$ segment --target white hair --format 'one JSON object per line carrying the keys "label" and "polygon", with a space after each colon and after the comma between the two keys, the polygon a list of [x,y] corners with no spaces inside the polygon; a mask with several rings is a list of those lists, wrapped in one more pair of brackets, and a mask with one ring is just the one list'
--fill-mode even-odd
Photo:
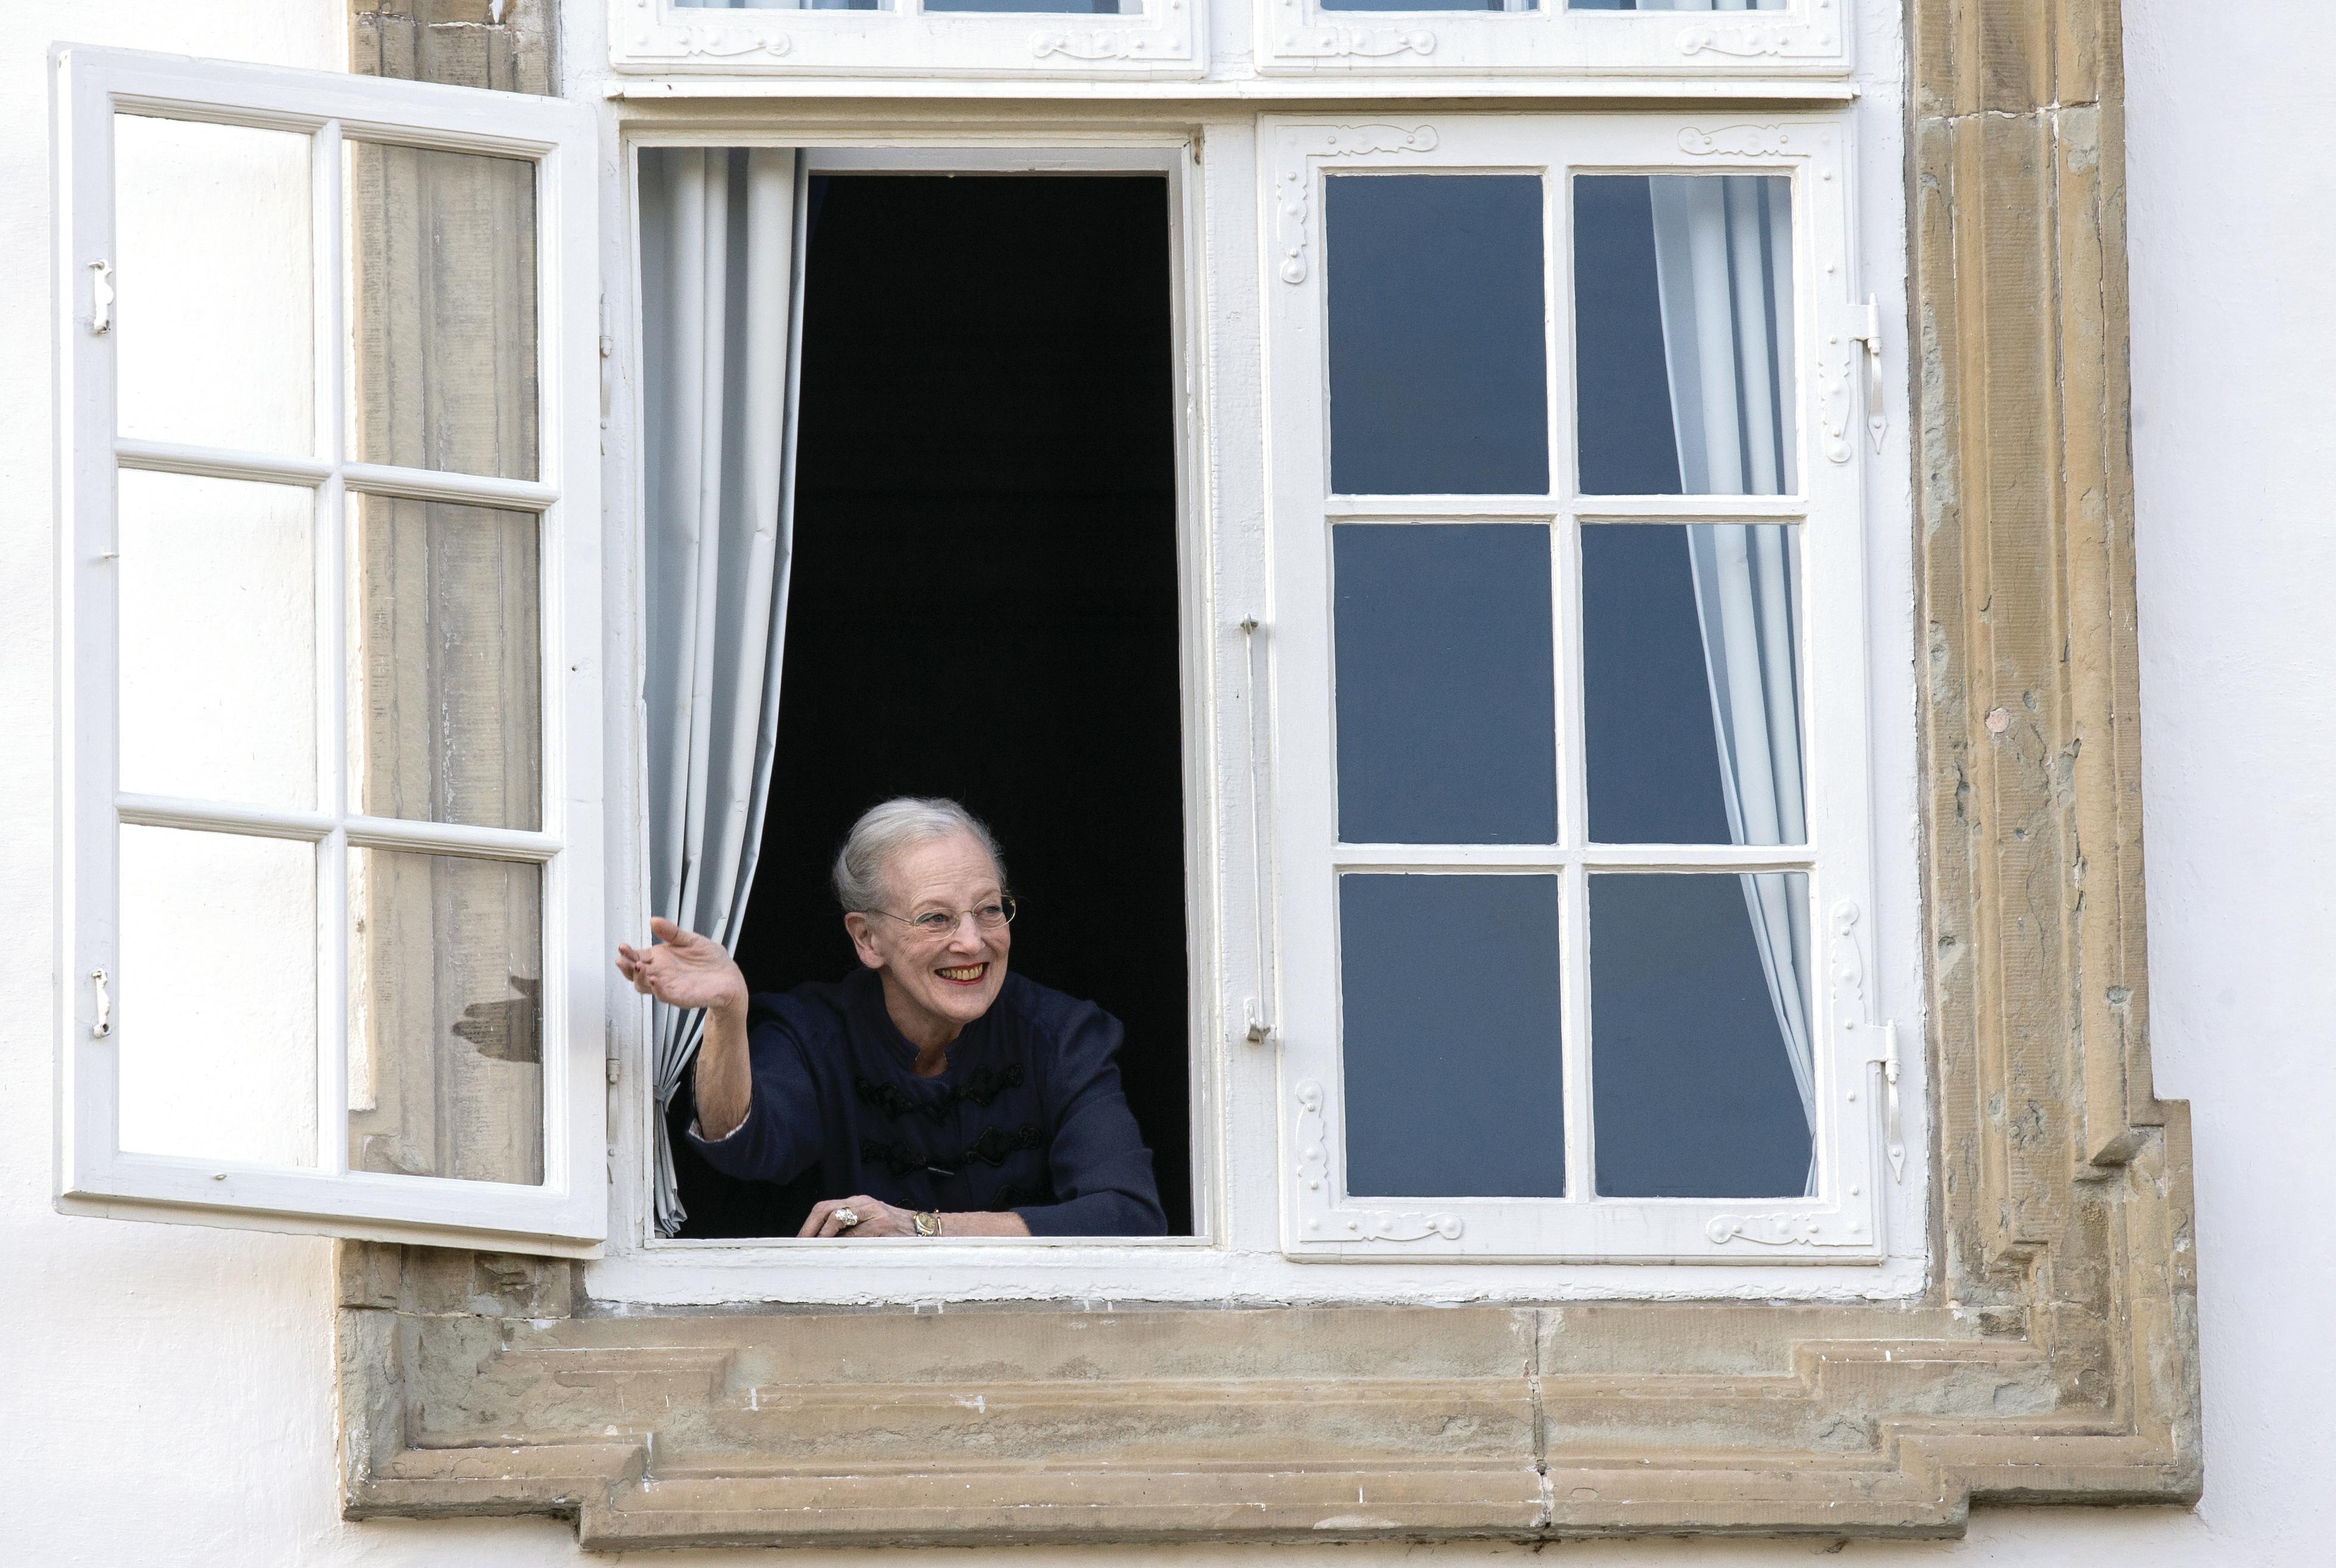
{"label": "white hair", "polygon": [[946,799],[902,797],[888,800],[870,808],[853,824],[837,855],[832,871],[832,890],[845,913],[865,913],[877,910],[891,860],[902,848],[961,833],[973,837],[988,852],[1002,890],[1007,875],[999,847],[988,827],[959,802]]}

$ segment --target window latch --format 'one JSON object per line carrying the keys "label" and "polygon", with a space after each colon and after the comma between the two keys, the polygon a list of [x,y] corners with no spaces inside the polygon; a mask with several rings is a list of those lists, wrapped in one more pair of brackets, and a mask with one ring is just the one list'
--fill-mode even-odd
{"label": "window latch", "polygon": [[115,299],[110,262],[102,259],[87,264],[92,275],[91,326],[92,335],[103,335],[109,332],[112,324],[112,309]]}
{"label": "window latch", "polygon": [[1903,1184],[1905,1150],[1902,1126],[1900,1084],[1901,1068],[1897,1024],[1893,1021],[1877,1026],[1883,1045],[1881,1052],[1868,1060],[1882,1069],[1885,1152],[1893,1171],[1893,1180]]}
{"label": "window latch", "polygon": [[1883,317],[1877,296],[1870,294],[1864,306],[1863,329],[1852,336],[1864,345],[1866,369],[1866,423],[1877,456],[1882,452],[1886,424],[1883,365]]}
{"label": "window latch", "polygon": [[91,979],[93,986],[95,1012],[91,1032],[92,1038],[102,1039],[111,1034],[111,1004],[106,971],[101,967],[91,971]]}
{"label": "window latch", "polygon": [[1251,1045],[1270,1041],[1274,1032],[1270,1000],[1272,991],[1270,907],[1267,888],[1268,848],[1264,838],[1266,783],[1263,776],[1265,750],[1259,741],[1258,696],[1262,684],[1257,670],[1263,624],[1256,615],[1247,616],[1238,624],[1243,637],[1245,704],[1244,712],[1249,767],[1249,808],[1256,966],[1253,974],[1257,993],[1243,999],[1244,1038]]}

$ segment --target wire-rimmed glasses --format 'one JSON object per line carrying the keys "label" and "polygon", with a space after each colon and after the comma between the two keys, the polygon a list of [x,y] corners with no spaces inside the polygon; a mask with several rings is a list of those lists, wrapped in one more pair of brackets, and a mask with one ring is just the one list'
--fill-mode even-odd
{"label": "wire-rimmed glasses", "polygon": [[1012,922],[1017,910],[1016,901],[1011,895],[1002,894],[970,909],[953,911],[929,911],[909,918],[881,910],[865,911],[910,926],[921,938],[936,943],[946,942],[954,936],[962,922],[970,917],[977,930],[988,935],[1001,930]]}

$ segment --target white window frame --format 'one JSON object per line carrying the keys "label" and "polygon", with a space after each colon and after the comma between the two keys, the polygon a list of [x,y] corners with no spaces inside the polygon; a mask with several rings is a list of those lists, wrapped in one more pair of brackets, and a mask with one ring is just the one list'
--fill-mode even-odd
{"label": "white window frame", "polygon": [[[570,1254],[591,1253],[606,1233],[600,658],[595,168],[599,120],[587,105],[475,90],[64,45],[53,50],[59,467],[59,1001],[58,1205],[67,1212]],[[311,139],[316,433],[309,452],[251,452],[118,438],[114,333],[97,298],[95,265],[113,257],[113,117],[121,111],[305,133]],[[116,474],[126,468],[303,487],[315,496],[317,810],[298,813],[121,793],[117,785]],[[531,862],[542,867],[544,1182],[538,1187],[348,1170],[346,847],[351,846]],[[358,816],[346,804],[344,554],[346,497],[365,493],[533,512],[541,518],[542,830],[524,832]],[[126,1153],[118,1147],[119,1042],[171,1024],[119,964],[118,828],[125,823],[293,840],[316,846],[317,1147],[312,1170]],[[357,462],[345,448],[343,142],[355,139],[527,160],[538,164],[540,480],[520,481]]]}
{"label": "white window frame", "polygon": [[[1874,1079],[1891,1033],[1872,1016],[1864,950],[1874,898],[1867,647],[1860,466],[1863,430],[1852,428],[1868,313],[1851,306],[1843,280],[1855,276],[1843,131],[1818,120],[1710,131],[1668,116],[1445,116],[1359,127],[1295,119],[1271,122],[1273,249],[1266,287],[1273,559],[1272,760],[1285,1132],[1280,1169],[1284,1245],[1292,1258],[1335,1262],[1418,1258],[1708,1263],[1879,1261],[1884,1256],[1885,1086]],[[1818,1179],[1815,1196],[1767,1200],[1592,1199],[1587,876],[1599,866],[1677,871],[1804,870],[1810,876]],[[1372,871],[1555,873],[1561,877],[1566,1194],[1564,1198],[1355,1200],[1345,1195],[1337,944],[1338,873]],[[1783,522],[1799,531],[1809,843],[1801,848],[1588,844],[1579,700],[1578,529],[1585,521],[1628,527],[1630,520]],[[1793,183],[1800,496],[1582,498],[1575,494],[1571,176],[1614,173],[1782,175]],[[1337,833],[1329,553],[1332,525],[1462,520],[1551,524],[1558,713],[1559,843],[1551,847],[1340,845]],[[1544,180],[1544,317],[1552,489],[1547,498],[1468,496],[1336,497],[1329,488],[1324,180],[1382,171],[1533,174]]]}
{"label": "white window frame", "polygon": [[1256,61],[1262,74],[1369,74],[1379,78],[1540,73],[1582,76],[1838,76],[1852,70],[1853,0],[1794,0],[1779,10],[1703,12],[1577,12],[1565,9],[1565,0],[1539,0],[1531,10],[1375,12],[1325,10],[1317,0],[1256,0]]}
{"label": "white window frame", "polygon": [[[1912,1148],[1886,1244],[1877,1214],[1870,1243],[1854,1246],[1774,1244],[1770,1215],[1806,1224],[1804,1204],[1728,1205],[1758,1223],[1728,1248],[1687,1249],[1669,1263],[1640,1252],[1436,1255],[1379,1244],[1328,1271],[1285,1245],[1285,1167],[1297,1128],[1284,1050],[1304,1051],[1301,1023],[1282,1021],[1293,923],[1264,855],[1306,803],[1290,796],[1287,721],[1267,698],[1295,689],[1280,653],[1291,640],[1284,508],[1277,494],[1291,418],[1319,432],[1319,404],[1294,407],[1277,388],[1295,363],[1281,334],[1300,292],[1279,281],[1282,239],[1273,197],[1283,129],[1299,136],[1309,178],[1320,178],[1322,121],[1266,120],[1255,156],[1212,139],[1205,169],[1188,132],[908,131],[887,126],[684,124],[664,116],[626,132],[603,246],[621,366],[638,363],[636,167],[644,145],[805,148],[808,169],[1014,171],[1168,168],[1178,243],[1180,504],[1193,1074],[1194,1236],[1154,1239],[667,1240],[651,1236],[647,1077],[631,1070],[617,1131],[615,1212],[608,1253],[587,1267],[584,1288],[595,1298],[652,1306],[770,1301],[817,1305],[997,1301],[1179,1302],[1630,1299],[1648,1294],[1853,1300],[1913,1293],[1922,1286],[1922,1150]],[[1568,148],[1626,142],[1651,166],[1786,172],[1832,203],[1824,226],[1796,230],[1802,300],[1859,276],[1848,238],[1844,112],[1783,120],[1796,150],[1784,159],[1736,146],[1747,132],[1677,116],[1547,117]],[[1825,567],[1850,576],[1807,590],[1863,606],[1860,493],[1870,450],[1862,440],[1844,465],[1818,458],[1817,507],[1852,535]],[[610,426],[608,483],[618,548],[642,548],[638,378]],[[1825,669],[1827,733],[1853,751],[1867,720],[1834,710],[1866,700],[1863,608],[1828,650],[1854,669]],[[613,918],[624,929],[647,922],[646,834],[637,812],[619,861],[638,861]],[[1673,515],[1790,516],[1800,502],[1662,503]],[[1854,792],[1835,798],[1828,834],[1868,833]],[[636,602],[611,662],[638,670],[642,611]],[[1508,116],[1457,112],[1430,118],[1441,131],[1512,123]],[[644,1003],[618,1026],[629,1063],[649,1036]],[[1799,355],[1805,389],[1819,386],[1806,324]],[[1708,152],[1682,151],[1689,134],[1711,136]],[[1846,273],[1808,264],[1821,251]],[[1251,1040],[1250,1021],[1278,1025]]]}
{"label": "white window frame", "polygon": [[1134,15],[929,13],[919,0],[890,0],[889,10],[723,9],[681,5],[671,0],[608,0],[608,62],[617,73],[688,76],[758,77],[847,76],[856,78],[1190,79],[1207,70],[1206,0],[1147,0]]}

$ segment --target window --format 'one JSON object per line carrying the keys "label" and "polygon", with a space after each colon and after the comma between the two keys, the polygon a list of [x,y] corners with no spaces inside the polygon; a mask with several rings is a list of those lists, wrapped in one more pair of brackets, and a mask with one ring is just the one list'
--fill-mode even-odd
{"label": "window", "polygon": [[60,353],[69,446],[62,529],[66,711],[63,943],[74,983],[63,1018],[60,1194],[67,1207],[286,1228],[586,1251],[605,1234],[599,684],[600,639],[589,115],[569,104],[77,48],[59,53]]}
{"label": "window", "polygon": [[[1955,1533],[1972,1498],[2194,1501],[2199,1488],[2193,1238],[2184,1111],[2148,1094],[2118,392],[2115,160],[2070,102],[2114,102],[2114,52],[2068,53],[1976,128],[1917,109],[1913,266],[1920,286],[1921,540],[1859,424],[1885,413],[1860,284],[1898,274],[1895,86],[1837,113],[1517,115],[1387,103],[1348,124],[1185,102],[998,123],[609,110],[632,141],[751,146],[745,175],[831,171],[1163,178],[1169,192],[1197,1234],[1146,1248],[650,1243],[651,1024],[612,1002],[599,924],[644,917],[647,742],[623,730],[643,666],[634,280],[608,266],[605,402],[591,384],[595,257],[623,255],[633,215],[591,198],[596,122],[564,105],[72,50],[61,56],[59,318],[65,437],[62,1176],[69,1207],[599,1257],[582,1269],[429,1246],[345,1249],[339,1343],[347,1514],[556,1513],[592,1547],[896,1541],[903,1516],[937,1539],[1549,1537],[1648,1532]],[[1640,15],[1544,9],[1373,18],[1307,70],[1440,71],[1471,36],[1732,41],[1708,75],[1781,70],[1829,7]],[[2025,14],[1990,1],[1911,60],[1915,103],[1959,105],[2029,73]],[[667,37],[676,73],[781,69],[801,20],[760,14]],[[1938,1181],[1899,1125],[1889,1011],[1922,982],[1938,1050],[1907,1085],[1909,1132],[1936,1092]],[[156,270],[150,236],[207,244],[199,177],[244,218],[223,264]],[[182,961],[230,917],[288,968],[266,979]],[[491,289],[439,295],[411,260],[475,242]],[[1757,1050],[1667,1058],[1632,1042],[1717,1039],[1716,1019]],[[1913,646],[1910,580],[1930,639],[1912,704],[1889,677]],[[399,352],[426,306],[460,373]],[[1424,1033],[1479,1044],[1406,1089]],[[190,362],[235,397],[155,396]],[[616,498],[596,532],[595,404]],[[1731,986],[1681,984],[1729,935]],[[1001,1297],[1025,1305],[975,1314],[898,1309]],[[2040,146],[2059,176],[1994,179]]]}
{"label": "window", "polygon": [[849,76],[861,79],[960,76],[1191,78],[1206,70],[1205,5],[1199,0],[813,0],[809,4],[724,4],[722,0],[608,0],[610,63],[619,72],[691,75]]}
{"label": "window", "polygon": [[1350,1260],[1406,1256],[1695,1260],[1881,1256],[1883,1219],[1875,1073],[1893,1071],[1858,983],[1871,892],[1861,527],[1846,402],[1863,322],[1812,279],[1840,277],[1846,228],[1836,132],[1797,123],[1730,144],[1650,119],[1452,118],[1364,129],[1290,121],[1277,128],[1270,347],[1275,574],[1270,631],[1277,959],[1285,1017],[1284,1236],[1293,1257]]}
{"label": "window", "polygon": [[1257,59],[1268,73],[1378,73],[1387,77],[1555,73],[1579,77],[1599,75],[1836,75],[1851,64],[1845,0],[1275,0],[1259,6]]}

